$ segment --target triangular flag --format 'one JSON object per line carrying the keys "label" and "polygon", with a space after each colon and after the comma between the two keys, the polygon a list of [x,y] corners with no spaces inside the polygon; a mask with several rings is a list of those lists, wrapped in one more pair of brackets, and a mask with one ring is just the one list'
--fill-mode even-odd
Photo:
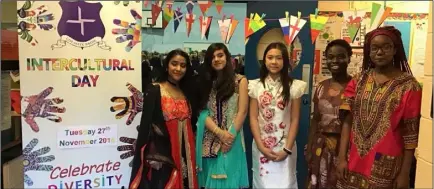
{"label": "triangular flag", "polygon": [[152,4],[152,11],[151,9],[152,17],[152,24],[155,25],[156,25],[156,21],[158,17],[160,14],[161,10],[161,6],[156,3],[154,4]]}
{"label": "triangular flag", "polygon": [[258,31],[259,30],[264,27],[265,27],[266,24],[264,20],[263,19],[264,15],[265,17],[264,13],[262,17],[260,17],[256,12],[253,18],[253,22],[252,19],[249,24],[251,26],[249,26],[253,31],[254,32]]}
{"label": "triangular flag", "polygon": [[215,6],[217,10],[217,11],[220,15],[223,6],[224,4],[224,0],[216,0],[215,2]]}
{"label": "triangular flag", "polygon": [[229,28],[231,21],[231,19],[227,19],[221,20],[222,19],[218,20],[219,27],[221,35],[221,38],[223,42],[225,42],[228,34]]}
{"label": "triangular flag", "polygon": [[143,3],[144,8],[148,8],[147,7],[149,3],[149,0],[144,0]]}
{"label": "triangular flag", "polygon": [[166,8],[163,9],[163,21],[162,28],[165,29],[170,21],[173,17],[174,12],[173,12],[171,8],[166,7]]}
{"label": "triangular flag", "polygon": [[174,1],[172,0],[166,0],[165,2],[166,6],[168,9],[172,9],[172,8]]}
{"label": "triangular flag", "polygon": [[189,37],[192,27],[193,24],[195,20],[196,16],[196,15],[188,13],[187,12],[185,19],[186,23],[187,35]]}
{"label": "triangular flag", "polygon": [[187,13],[192,14],[192,13],[194,6],[194,2],[190,0],[188,0],[186,3],[186,5]]}
{"label": "triangular flag", "polygon": [[[381,4],[376,3],[372,3],[371,17],[370,23],[370,27],[372,27],[382,6]],[[382,11],[384,11],[383,9]]]}
{"label": "triangular flag", "polygon": [[207,40],[208,38],[207,32],[209,35],[209,31],[212,20],[212,16],[207,17],[201,16],[199,17],[200,23],[200,28],[201,38],[202,40],[205,36]]}
{"label": "triangular flag", "polygon": [[289,19],[288,14],[290,13],[286,12],[285,13],[287,17],[283,18],[280,18],[279,21],[284,37],[284,39],[288,46],[289,44],[290,46],[289,35]]}
{"label": "triangular flag", "polygon": [[383,8],[381,4],[373,3],[372,6],[371,19],[370,26],[370,30],[373,30],[379,27],[389,15],[393,9],[394,8],[388,7]]}
{"label": "triangular flag", "polygon": [[378,27],[382,24],[389,15],[393,9],[392,7],[386,7],[381,17],[377,26]]}
{"label": "triangular flag", "polygon": [[355,39],[359,29],[361,25],[362,20],[366,12],[367,11],[343,11],[343,14],[344,20],[347,24],[348,34],[349,32],[350,43],[352,43]]}
{"label": "triangular flag", "polygon": [[229,43],[230,40],[234,33],[237,26],[239,22],[238,20],[233,19],[233,17],[232,15],[231,22],[229,28],[229,29],[226,39],[226,41],[224,42]]}
{"label": "triangular flag", "polygon": [[251,30],[249,26],[250,20],[249,18],[245,18],[244,28],[244,32],[245,44],[247,43],[248,39],[249,36],[253,34],[253,30]]}
{"label": "triangular flag", "polygon": [[204,16],[205,14],[212,5],[212,1],[209,1],[199,0],[198,3],[201,11]]}
{"label": "triangular flag", "polygon": [[315,43],[316,39],[322,30],[325,26],[329,18],[330,17],[324,16],[320,16],[311,14],[310,16],[311,34],[311,38],[312,44]]}
{"label": "triangular flag", "polygon": [[174,32],[175,34],[177,30],[179,26],[179,24],[180,24],[182,20],[184,15],[183,14],[180,10],[181,10],[179,7],[178,9],[174,11]]}
{"label": "triangular flag", "polygon": [[307,21],[305,19],[301,19],[300,14],[301,14],[300,11],[298,17],[290,15],[290,30],[289,43],[292,44],[292,43],[297,36],[300,31],[306,23]]}

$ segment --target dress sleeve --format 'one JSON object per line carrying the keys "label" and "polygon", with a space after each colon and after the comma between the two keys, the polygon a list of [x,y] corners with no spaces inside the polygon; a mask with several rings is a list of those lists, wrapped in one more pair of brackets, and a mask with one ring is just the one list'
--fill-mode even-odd
{"label": "dress sleeve", "polygon": [[293,80],[293,82],[290,89],[290,95],[291,99],[296,99],[301,97],[304,93],[306,89],[307,85],[307,83],[303,81],[299,80]]}
{"label": "dress sleeve", "polygon": [[344,92],[341,97],[342,99],[342,103],[340,106],[340,110],[344,110],[351,111],[351,107],[354,100],[356,93],[357,80],[358,81],[356,78],[353,78],[347,85],[347,86],[344,91]]}
{"label": "dress sleeve", "polygon": [[253,98],[257,99],[258,93],[258,86],[257,86],[260,82],[259,83],[259,79],[254,79],[256,80],[250,80],[248,83],[248,95],[252,98]]}
{"label": "dress sleeve", "polygon": [[422,90],[412,90],[407,92],[404,96],[404,107],[401,125],[401,133],[403,137],[404,141],[404,149],[414,149],[417,147],[420,122],[421,101],[422,95]]}

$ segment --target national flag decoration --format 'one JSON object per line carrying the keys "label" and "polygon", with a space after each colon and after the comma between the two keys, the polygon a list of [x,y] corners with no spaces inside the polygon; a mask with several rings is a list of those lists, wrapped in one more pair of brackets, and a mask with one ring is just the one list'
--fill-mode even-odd
{"label": "national flag decoration", "polygon": [[315,14],[310,14],[310,18],[311,34],[311,38],[312,44],[314,44],[318,36],[325,26],[328,20],[328,17],[326,16],[318,16],[318,9],[316,9]]}
{"label": "national flag decoration", "polygon": [[192,27],[192,26],[195,20],[196,16],[196,15],[189,13],[187,13],[185,17],[186,27],[187,33],[187,37],[189,37]]}
{"label": "national flag decoration", "polygon": [[220,14],[224,4],[224,0],[216,0],[215,2],[215,6],[217,10],[218,14]]}
{"label": "national flag decoration", "polygon": [[394,8],[388,7],[383,8],[381,4],[376,3],[372,3],[371,19],[370,26],[372,30],[377,28],[381,25],[391,12],[393,9]]}
{"label": "national flag decoration", "polygon": [[198,2],[198,4],[202,13],[202,15],[205,15],[208,10],[212,5],[212,1],[208,1],[200,0]]}
{"label": "national flag decoration", "polygon": [[342,12],[343,14],[344,20],[347,24],[348,33],[349,37],[349,43],[353,43],[353,42],[357,35],[361,26],[361,24],[364,14],[365,16],[366,11],[344,11]]}
{"label": "national flag decoration", "polygon": [[229,43],[229,42],[232,37],[239,22],[238,20],[234,19],[234,18],[233,14],[230,19],[230,23],[227,36],[225,42],[225,43]]}
{"label": "national flag decoration", "polygon": [[167,7],[166,6],[163,10],[163,19],[162,28],[165,29],[170,21],[173,17],[174,13],[172,9]]}
{"label": "national flag decoration", "polygon": [[202,39],[206,37],[207,40],[208,38],[210,27],[212,20],[213,17],[211,16],[208,17],[204,16],[200,16],[199,18],[200,22],[200,26],[201,38]]}
{"label": "national flag decoration", "polygon": [[193,1],[189,0],[186,2],[186,5],[187,13],[192,14],[193,13],[194,3]]}
{"label": "national flag decoration", "polygon": [[150,0],[144,0],[143,3],[144,8],[147,8],[148,5]]}
{"label": "national flag decoration", "polygon": [[184,16],[185,15],[181,12],[181,8],[179,7],[178,6],[177,10],[174,11],[174,32],[175,34],[177,30],[179,26],[179,25],[181,22]]}
{"label": "national flag decoration", "polygon": [[290,31],[289,40],[289,44],[293,44],[292,43],[300,31],[306,23],[307,22],[306,20],[301,18],[301,12],[298,12],[298,17],[290,15]]}
{"label": "national flag decoration", "polygon": [[225,19],[225,16],[222,16],[224,17],[220,20],[218,20],[219,27],[221,35],[221,38],[223,42],[226,42],[227,37],[229,30],[230,25],[231,23],[231,19]]}
{"label": "national flag decoration", "polygon": [[165,3],[167,8],[171,10],[172,10],[173,5],[174,1],[172,0],[166,0]]}
{"label": "national flag decoration", "polygon": [[290,46],[289,30],[289,25],[290,25],[289,21],[290,21],[289,17],[289,13],[287,10],[285,13],[285,18],[280,18],[279,21],[284,37],[284,39],[288,46],[289,44]]}
{"label": "national flag decoration", "polygon": [[161,4],[158,3],[158,2],[154,2],[156,3],[152,4],[151,13],[152,15],[151,19],[152,17],[152,24],[155,25],[156,23],[156,21],[161,12],[162,8],[161,9]]}

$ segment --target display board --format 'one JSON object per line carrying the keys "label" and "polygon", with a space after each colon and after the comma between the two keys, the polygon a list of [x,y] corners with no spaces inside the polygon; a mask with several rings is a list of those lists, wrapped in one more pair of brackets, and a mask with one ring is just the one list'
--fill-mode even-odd
{"label": "display board", "polygon": [[24,188],[46,188],[50,189],[81,188],[117,188],[128,187],[131,169],[130,164],[134,153],[132,145],[137,135],[136,127],[140,120],[143,97],[139,90],[141,85],[141,47],[140,42],[141,2],[132,1],[127,5],[109,1],[17,1],[19,36],[19,52],[22,122],[23,161],[24,167]]}

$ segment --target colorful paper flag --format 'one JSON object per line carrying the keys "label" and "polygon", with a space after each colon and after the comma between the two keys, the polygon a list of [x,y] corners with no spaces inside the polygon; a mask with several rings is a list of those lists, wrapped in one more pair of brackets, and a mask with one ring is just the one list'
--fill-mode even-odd
{"label": "colorful paper flag", "polygon": [[144,0],[143,3],[144,8],[148,8],[147,7],[149,3],[149,0]]}
{"label": "colorful paper flag", "polygon": [[165,29],[170,21],[173,17],[174,12],[173,11],[171,8],[165,7],[163,10],[163,21],[162,28]]}
{"label": "colorful paper flag", "polygon": [[253,34],[253,30],[249,27],[250,23],[250,19],[249,18],[245,18],[244,29],[244,33],[245,43],[246,45],[248,41],[248,37]]}
{"label": "colorful paper flag", "polygon": [[223,42],[226,42],[227,34],[228,36],[229,28],[231,23],[231,19],[223,19],[225,18],[218,20],[219,27],[221,35],[221,38]]}
{"label": "colorful paper flag", "polygon": [[310,16],[311,34],[311,38],[312,44],[315,43],[316,39],[325,26],[327,22],[329,17],[325,16],[320,16],[311,14]]}
{"label": "colorful paper flag", "polygon": [[216,0],[215,2],[215,6],[217,10],[218,14],[220,14],[223,6],[224,4],[224,0]]}
{"label": "colorful paper flag", "polygon": [[206,15],[205,14],[212,5],[212,1],[208,1],[200,0],[198,2],[200,9],[202,13],[202,15]]}
{"label": "colorful paper flag", "polygon": [[289,33],[289,24],[290,26],[289,19],[289,12],[285,11],[287,12],[285,12],[286,16],[285,18],[280,18],[279,21],[284,37],[284,39],[288,46],[289,44],[290,46]]}
{"label": "colorful paper flag", "polygon": [[254,32],[255,32],[261,29],[266,26],[266,24],[264,20],[263,21],[263,17],[265,17],[265,14],[261,15],[263,16],[261,18],[256,12],[253,18],[253,22],[251,19],[250,23],[250,27],[253,31]]}
{"label": "colorful paper flag", "polygon": [[179,25],[181,22],[184,16],[185,15],[181,12],[181,8],[178,7],[178,9],[174,11],[174,32],[175,34],[177,30],[179,26]]}
{"label": "colorful paper flag", "polygon": [[234,33],[237,26],[239,22],[239,21],[234,19],[233,16],[231,16],[229,28],[228,33],[226,39],[226,41],[224,42],[229,43],[230,40]]}
{"label": "colorful paper flag", "polygon": [[187,37],[189,37],[192,27],[193,24],[195,20],[196,16],[196,15],[188,13],[187,13],[185,18],[186,24],[187,33]]}
{"label": "colorful paper flag", "polygon": [[174,2],[173,0],[166,0],[165,3],[167,8],[171,10]]}
{"label": "colorful paper flag", "polygon": [[366,11],[343,11],[343,14],[344,20],[347,24],[348,34],[349,32],[350,43],[352,43],[356,37],[361,25],[362,20],[364,16],[366,13]]}
{"label": "colorful paper flag", "polygon": [[393,9],[394,8],[388,7],[387,6],[384,10],[382,6],[382,5],[377,3],[373,3],[372,5],[371,18],[370,26],[371,30],[378,28],[384,21],[386,19]]}
{"label": "colorful paper flag", "polygon": [[190,0],[186,2],[186,5],[187,13],[192,14],[192,13],[194,6],[194,2]]}
{"label": "colorful paper flag", "polygon": [[298,12],[298,17],[290,15],[290,29],[289,44],[293,44],[292,43],[297,36],[300,31],[306,23],[307,21],[305,19],[301,19],[301,12]]}
{"label": "colorful paper flag", "polygon": [[210,26],[212,22],[212,18],[214,17],[210,16],[208,17],[202,16],[199,17],[200,22],[200,26],[201,38],[202,40],[205,36],[207,40],[208,38],[208,37]]}
{"label": "colorful paper flag", "polygon": [[161,7],[158,3],[154,3],[153,5],[152,3],[151,15],[152,13],[151,19],[152,17],[152,24],[155,25],[156,25],[156,21],[158,17],[159,16],[161,11]]}

